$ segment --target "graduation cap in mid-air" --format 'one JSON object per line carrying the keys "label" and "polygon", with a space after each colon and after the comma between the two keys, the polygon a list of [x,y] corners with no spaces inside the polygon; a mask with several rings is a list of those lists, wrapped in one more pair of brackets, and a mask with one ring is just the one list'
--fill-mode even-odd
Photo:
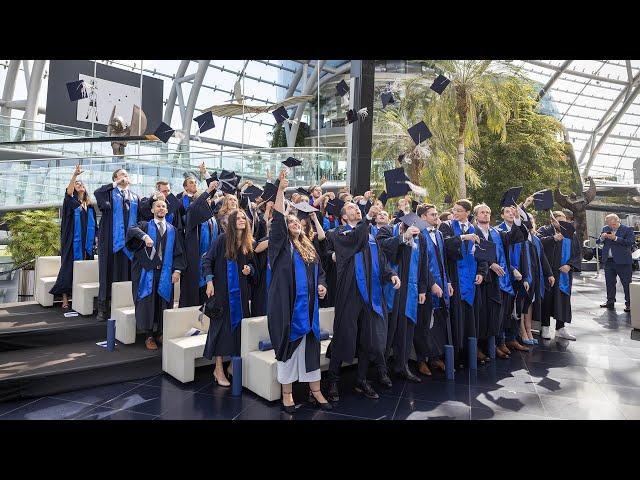
{"label": "graduation cap in mid-air", "polygon": [[490,241],[483,239],[481,239],[479,244],[475,244],[474,256],[477,260],[481,261],[485,261],[491,264],[496,262],[497,255],[496,252],[496,244]]}
{"label": "graduation cap in mid-air", "polygon": [[217,172],[213,172],[210,177],[206,179],[207,187],[214,181],[219,181],[217,174]]}
{"label": "graduation cap in mid-air", "polygon": [[385,206],[388,199],[388,196],[386,191],[383,191],[378,198],[378,200],[383,204],[381,205]]}
{"label": "graduation cap in mid-air", "polygon": [[174,134],[175,130],[162,121],[153,134],[160,139],[163,143],[167,143],[169,139]]}
{"label": "graduation cap in mid-air", "polygon": [[297,159],[293,157],[288,157],[286,160],[281,162],[281,163],[290,168],[291,168],[302,165],[302,161]]}
{"label": "graduation cap in mid-air", "polygon": [[241,194],[244,196],[248,197],[251,202],[255,202],[257,198],[261,196],[263,194],[263,190],[258,187],[254,185],[249,185]]}
{"label": "graduation cap in mid-air", "polygon": [[296,208],[298,218],[304,218],[308,217],[311,213],[319,211],[319,210],[308,203],[306,202],[302,202],[294,204],[293,203],[293,207]]}
{"label": "graduation cap in mid-air", "polygon": [[348,84],[344,81],[346,80],[342,80],[336,85],[336,89],[337,93],[340,97],[344,97],[350,90]]}
{"label": "graduation cap in mid-air", "polygon": [[559,221],[560,229],[560,233],[566,238],[571,238],[574,234],[575,232],[575,228],[573,224],[569,222],[563,221]]}
{"label": "graduation cap in mid-air", "polygon": [[241,177],[236,176],[235,172],[231,171],[222,170],[219,176],[218,175],[219,186],[223,193],[234,194],[236,191]]}
{"label": "graduation cap in mid-air", "polygon": [[410,191],[410,187],[405,183],[409,180],[403,168],[399,167],[391,170],[384,171],[384,175],[387,195],[388,198],[398,197],[406,195]]}
{"label": "graduation cap in mid-air", "polygon": [[75,101],[89,97],[86,89],[86,85],[84,80],[78,80],[76,81],[67,82],[66,84],[70,100],[71,102]]}
{"label": "graduation cap in mid-air", "polygon": [[520,195],[523,188],[522,185],[518,187],[513,187],[506,191],[503,195],[500,203],[500,207],[505,207],[517,205],[517,200]]}
{"label": "graduation cap in mid-air", "polygon": [[412,212],[404,215],[399,219],[408,227],[415,226],[421,231],[427,228],[426,222],[419,217],[416,213]]}
{"label": "graduation cap in mid-air", "polygon": [[422,142],[432,137],[432,134],[423,120],[408,129],[408,132],[415,144],[418,145]]}
{"label": "graduation cap in mid-air", "polygon": [[549,189],[548,189],[533,193],[533,197],[535,209],[540,211],[552,209],[554,203],[553,192]]}
{"label": "graduation cap in mid-air", "polygon": [[358,116],[356,112],[352,109],[350,109],[347,111],[347,115],[346,117],[349,124],[351,124],[357,121],[358,121]]}
{"label": "graduation cap in mid-air", "polygon": [[380,97],[382,104],[383,110],[387,105],[391,104],[395,104],[395,99],[392,92],[388,91],[383,91],[380,96]]}
{"label": "graduation cap in mid-air", "polygon": [[289,118],[288,112],[284,106],[280,106],[279,108],[272,112],[272,114],[276,120],[277,124],[281,124],[286,120]]}
{"label": "graduation cap in mid-air", "polygon": [[345,202],[336,197],[332,201],[331,199],[327,202],[326,211],[329,215],[333,215],[335,217],[340,217],[341,211],[345,204]]}
{"label": "graduation cap in mid-air", "polygon": [[449,85],[450,81],[448,78],[443,75],[439,75],[435,79],[430,88],[431,89],[440,95],[441,95],[447,86]]}
{"label": "graduation cap in mid-air", "polygon": [[200,133],[202,133],[215,127],[212,111],[208,111],[194,118],[193,121],[196,121],[198,124],[198,129]]}

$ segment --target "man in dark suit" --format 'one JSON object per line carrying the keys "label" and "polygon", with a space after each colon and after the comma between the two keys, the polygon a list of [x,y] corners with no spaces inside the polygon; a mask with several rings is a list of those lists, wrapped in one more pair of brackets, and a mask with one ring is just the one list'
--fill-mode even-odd
{"label": "man in dark suit", "polygon": [[630,303],[629,286],[632,276],[632,263],[631,248],[635,242],[634,232],[632,228],[621,224],[619,217],[615,214],[611,214],[604,217],[607,225],[603,227],[600,237],[597,241],[598,244],[603,244],[602,253],[602,257],[604,264],[605,275],[607,294],[607,302],[601,305],[602,308],[614,309],[617,281],[616,276],[619,277],[624,289],[625,299],[625,312],[630,312]]}

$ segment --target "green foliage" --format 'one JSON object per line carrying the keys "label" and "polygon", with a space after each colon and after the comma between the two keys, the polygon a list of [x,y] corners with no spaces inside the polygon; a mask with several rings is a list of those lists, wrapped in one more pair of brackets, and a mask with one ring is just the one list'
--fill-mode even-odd
{"label": "green foliage", "polygon": [[8,245],[8,249],[16,265],[20,265],[34,259],[38,256],[47,256],[58,255],[60,250],[60,228],[56,220],[58,212],[54,209],[41,210],[10,212],[5,215],[5,220],[9,228],[10,235]]}
{"label": "green foliage", "polygon": [[[287,147],[286,133],[284,128],[284,124],[276,124],[273,131],[267,134],[271,136],[270,147],[273,148],[280,148]],[[305,147],[305,138],[310,134],[310,128],[308,124],[301,122],[296,137],[295,147]]]}

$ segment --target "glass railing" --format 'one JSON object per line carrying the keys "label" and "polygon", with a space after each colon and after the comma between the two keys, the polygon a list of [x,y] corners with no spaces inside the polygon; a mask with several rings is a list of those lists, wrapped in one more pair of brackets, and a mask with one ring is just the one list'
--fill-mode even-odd
{"label": "glass railing", "polygon": [[346,177],[346,148],[334,148],[302,147],[276,149],[242,150],[170,152],[119,156],[108,155],[87,157],[83,156],[25,160],[0,161],[0,209],[60,205],[66,188],[76,164],[80,164],[84,172],[80,177],[92,192],[101,185],[111,182],[112,172],[118,168],[127,168],[132,184],[131,189],[143,197],[153,192],[156,180],[165,179],[171,183],[173,192],[182,190],[182,182],[187,175],[194,175],[199,178],[198,166],[204,161],[209,171],[232,170],[244,178],[263,185],[270,172],[274,180],[282,166],[281,162],[291,155],[303,161],[301,166],[293,168],[289,176],[292,186],[305,186],[317,183],[323,176],[327,181],[343,182]]}

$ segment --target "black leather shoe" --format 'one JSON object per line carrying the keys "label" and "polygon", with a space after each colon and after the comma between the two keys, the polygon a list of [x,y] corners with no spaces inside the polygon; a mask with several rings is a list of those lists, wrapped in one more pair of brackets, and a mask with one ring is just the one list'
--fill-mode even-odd
{"label": "black leather shoe", "polygon": [[371,385],[366,381],[360,381],[362,382],[357,382],[355,387],[355,391],[359,393],[363,393],[367,398],[374,399],[379,399],[379,395],[375,391]]}
{"label": "black leather shoe", "polygon": [[629,306],[625,306],[624,311],[624,312],[629,313],[631,312],[631,310]]}
{"label": "black leather shoe", "polygon": [[328,395],[326,397],[328,401],[333,402],[338,402],[339,400],[339,392],[338,381],[332,380],[329,383]]}
{"label": "black leather shoe", "polygon": [[320,403],[315,397],[312,392],[313,391],[309,391],[309,395],[308,399],[310,403],[316,407],[326,411],[329,411],[333,409],[333,407],[328,401],[323,403]]}
{"label": "black leather shoe", "polygon": [[600,305],[601,308],[606,308],[610,310],[614,310],[615,308],[614,304],[605,303]]}
{"label": "black leather shoe", "polygon": [[421,383],[423,381],[422,380],[411,372],[408,367],[403,370],[403,371],[399,372],[399,375],[403,378],[411,382],[417,383]]}
{"label": "black leather shoe", "polygon": [[393,385],[391,380],[388,374],[386,373],[382,373],[384,374],[380,374],[378,383],[380,383],[383,387],[388,388],[392,388]]}
{"label": "black leather shoe", "polygon": [[296,407],[295,405],[287,406],[281,403],[281,410],[289,414],[293,414],[296,413]]}

